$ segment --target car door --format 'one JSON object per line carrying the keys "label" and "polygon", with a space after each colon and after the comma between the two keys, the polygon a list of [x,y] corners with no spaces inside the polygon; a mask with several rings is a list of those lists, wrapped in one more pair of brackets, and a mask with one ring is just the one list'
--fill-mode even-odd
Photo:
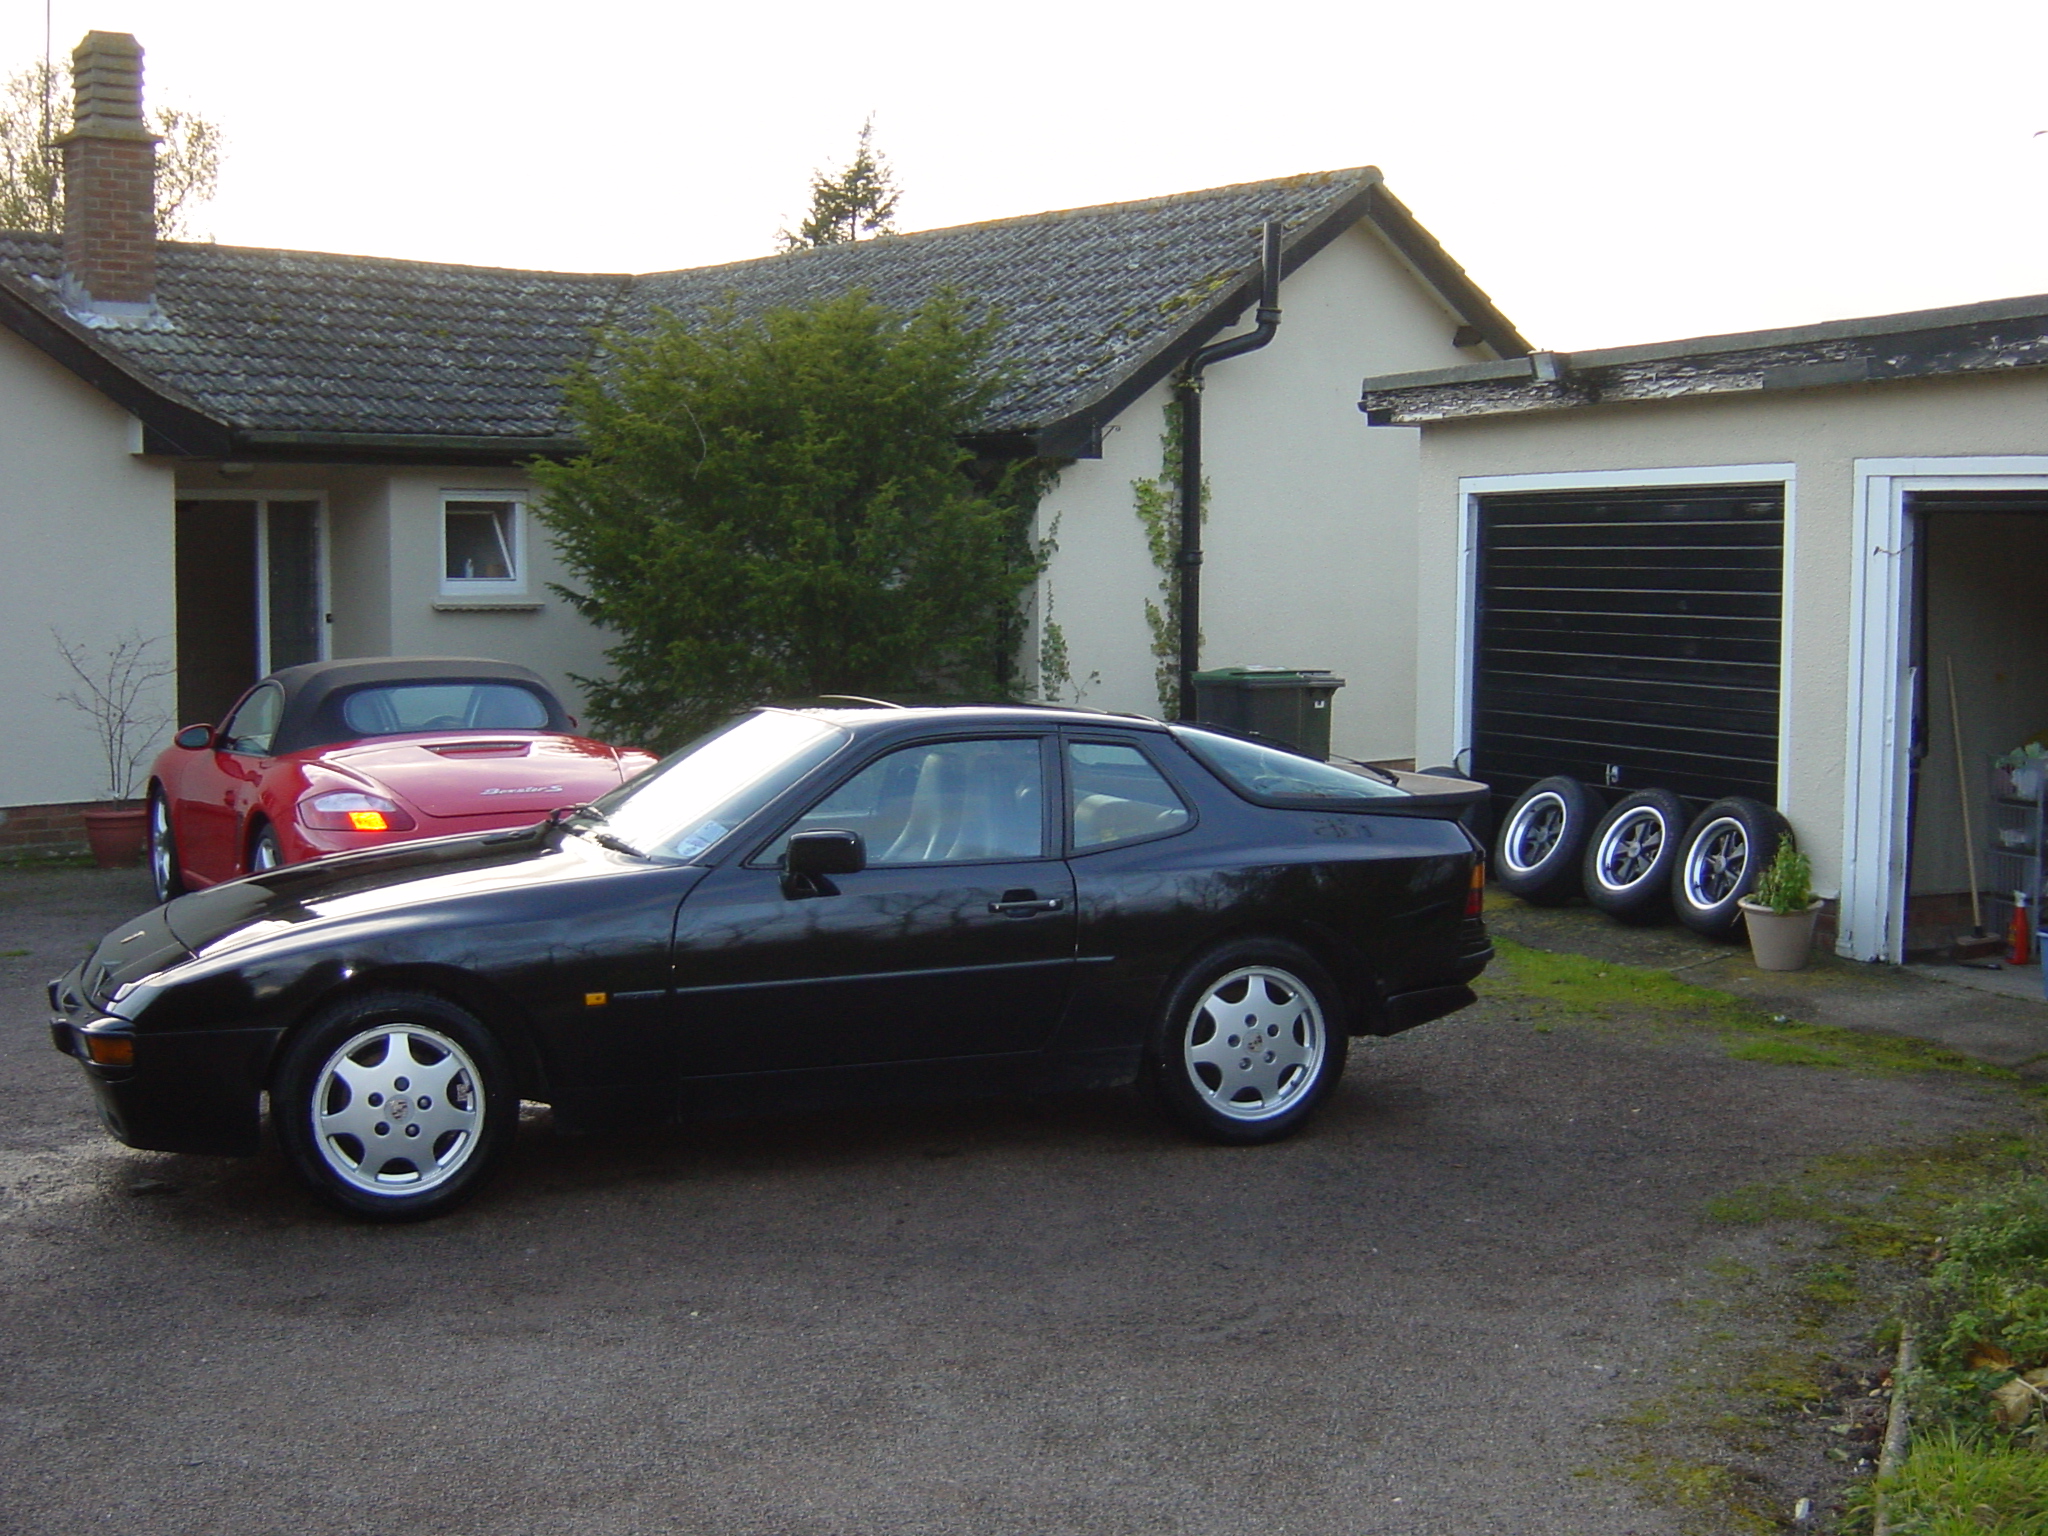
{"label": "car door", "polygon": [[[685,1077],[939,1060],[1037,1050],[1056,1026],[1071,990],[1076,931],[1072,878],[1061,858],[1052,818],[1053,744],[1041,735],[925,740],[885,752],[840,781],[750,858],[715,871],[682,903],[674,941],[675,1023]],[[867,867],[805,889],[785,880],[776,864],[789,832],[829,827],[859,831],[867,843]]]}
{"label": "car door", "polygon": [[202,882],[213,883],[238,875],[245,820],[259,793],[262,770],[267,766],[274,736],[282,717],[283,691],[276,683],[263,683],[239,701],[215,736],[213,748],[180,779],[174,826],[184,866]]}

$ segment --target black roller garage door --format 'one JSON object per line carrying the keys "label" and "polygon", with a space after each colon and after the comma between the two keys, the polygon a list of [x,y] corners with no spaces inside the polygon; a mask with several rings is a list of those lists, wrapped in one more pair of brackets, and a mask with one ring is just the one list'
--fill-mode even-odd
{"label": "black roller garage door", "polygon": [[1475,683],[1474,773],[1507,799],[1551,773],[1629,789],[1657,786],[1703,800],[1740,793],[1774,804],[1777,794],[1783,539],[1783,487],[1754,485],[1489,496],[1480,499],[1480,585]]}

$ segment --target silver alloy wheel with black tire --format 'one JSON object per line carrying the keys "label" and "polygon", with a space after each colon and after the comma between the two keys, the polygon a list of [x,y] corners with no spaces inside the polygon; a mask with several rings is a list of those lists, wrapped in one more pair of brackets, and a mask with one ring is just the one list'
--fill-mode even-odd
{"label": "silver alloy wheel with black tire", "polygon": [[280,841],[273,827],[265,823],[259,830],[251,846],[250,862],[249,866],[252,874],[280,867],[284,862]]}
{"label": "silver alloy wheel with black tire", "polygon": [[1738,902],[1754,888],[1788,824],[1776,810],[1747,797],[1730,797],[1712,803],[1690,824],[1679,860],[1672,873],[1672,903],[1681,923],[1711,938],[1733,938],[1742,920]]}
{"label": "silver alloy wheel with black tire", "polygon": [[1349,1045],[1342,999],[1325,969],[1301,947],[1281,940],[1241,940],[1215,949],[1184,971],[1169,992],[1157,1026],[1148,1068],[1162,1104],[1171,1117],[1195,1134],[1223,1143],[1250,1144],[1278,1140],[1297,1129],[1341,1078]]}
{"label": "silver alloy wheel with black tire", "polygon": [[1602,814],[1602,802],[1587,786],[1567,776],[1554,776],[1535,783],[1517,799],[1503,822],[1491,874],[1505,890],[1532,904],[1553,906],[1582,893],[1582,859],[1594,826]]}
{"label": "silver alloy wheel with black tire", "polygon": [[186,886],[181,875],[167,799],[161,786],[152,787],[148,801],[147,854],[155,900],[160,904],[186,892]]}
{"label": "silver alloy wheel with black tire", "polygon": [[1606,813],[1591,833],[1583,863],[1583,888],[1590,904],[1620,921],[1639,924],[1660,921],[1670,916],[1672,872],[1680,856],[1690,815],[1679,796],[1661,789],[1648,789],[1627,795]]}
{"label": "silver alloy wheel with black tire", "polygon": [[518,1106],[501,1047],[475,1016],[445,1000],[424,994],[378,993],[345,1000],[319,1014],[288,1047],[273,1086],[273,1115],[280,1142],[296,1174],[325,1199],[357,1214],[395,1222],[442,1214],[475,1192],[517,1128]]}

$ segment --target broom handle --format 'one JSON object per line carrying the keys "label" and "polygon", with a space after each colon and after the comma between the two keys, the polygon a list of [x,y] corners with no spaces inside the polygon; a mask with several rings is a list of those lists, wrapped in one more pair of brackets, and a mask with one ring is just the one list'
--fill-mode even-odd
{"label": "broom handle", "polygon": [[1965,759],[1952,655],[1945,658],[1950,701],[1952,730],[1958,778],[1959,794],[1968,868],[1974,934],[1981,936],[1983,932],[1981,903],[1970,808],[1971,795],[1965,767]]}

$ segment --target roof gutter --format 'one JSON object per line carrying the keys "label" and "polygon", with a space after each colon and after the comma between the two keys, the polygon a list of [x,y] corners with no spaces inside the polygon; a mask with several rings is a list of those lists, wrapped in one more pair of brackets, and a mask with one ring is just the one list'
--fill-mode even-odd
{"label": "roof gutter", "polygon": [[1281,316],[1278,300],[1281,262],[1281,222],[1270,218],[1263,224],[1260,301],[1254,329],[1199,348],[1174,377],[1174,395],[1179,408],[1179,541],[1177,557],[1179,616],[1177,683],[1177,714],[1184,719],[1194,719],[1194,673],[1199,668],[1202,487],[1201,395],[1204,369],[1209,365],[1263,348],[1274,338]]}

